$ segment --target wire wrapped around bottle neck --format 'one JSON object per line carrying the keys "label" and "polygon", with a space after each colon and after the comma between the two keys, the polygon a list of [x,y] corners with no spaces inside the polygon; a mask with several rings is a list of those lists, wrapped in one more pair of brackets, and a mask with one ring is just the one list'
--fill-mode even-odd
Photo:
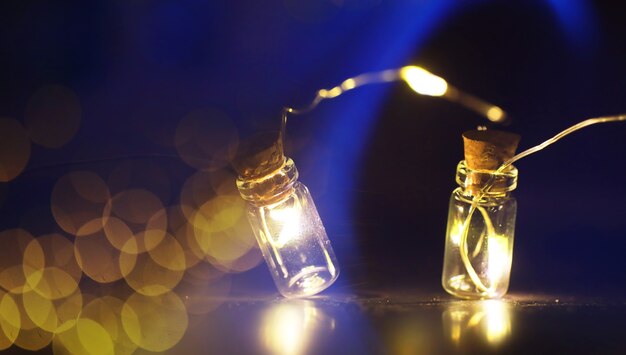
{"label": "wire wrapped around bottle neck", "polygon": [[[477,195],[483,193],[488,196],[501,195],[512,191],[517,188],[518,169],[511,165],[503,171],[491,170],[486,170],[472,169],[467,166],[464,160],[457,165],[456,181],[459,186],[464,188],[469,195]],[[481,191],[485,185],[491,186],[485,191]]]}
{"label": "wire wrapped around bottle neck", "polygon": [[241,176],[237,179],[237,186],[243,199],[251,203],[256,206],[268,205],[279,201],[291,191],[295,182],[297,181],[299,174],[297,169],[292,159],[285,158],[284,163],[277,169],[263,176],[254,178],[248,178]]}

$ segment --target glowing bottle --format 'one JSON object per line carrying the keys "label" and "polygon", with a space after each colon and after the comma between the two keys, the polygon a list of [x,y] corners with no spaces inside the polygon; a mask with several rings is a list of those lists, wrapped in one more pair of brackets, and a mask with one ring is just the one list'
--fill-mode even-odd
{"label": "glowing bottle", "polygon": [[[520,136],[498,131],[473,131],[464,133],[466,159],[457,165],[456,181],[459,187],[453,191],[450,201],[442,279],[443,288],[452,295],[463,298],[497,298],[503,296],[508,290],[512,260],[513,243],[517,203],[511,193],[517,186],[518,170],[512,165],[500,172],[497,168],[508,157],[512,157]],[[470,168],[468,161],[472,161],[475,168]]]}
{"label": "glowing bottle", "polygon": [[241,175],[236,182],[241,195],[248,203],[247,213],[249,221],[279,292],[286,297],[302,297],[316,294],[330,286],[338,278],[339,270],[335,255],[308,189],[298,181],[298,172],[292,160],[283,156],[281,151],[272,155],[273,169],[259,169],[253,174]]}

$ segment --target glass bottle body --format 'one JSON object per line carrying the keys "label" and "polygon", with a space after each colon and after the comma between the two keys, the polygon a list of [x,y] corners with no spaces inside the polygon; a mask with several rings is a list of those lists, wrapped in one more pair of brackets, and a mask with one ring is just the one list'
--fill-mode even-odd
{"label": "glass bottle body", "polygon": [[472,171],[461,162],[457,171],[457,181],[461,186],[453,191],[450,201],[446,238],[442,284],[447,292],[457,297],[474,299],[502,297],[507,291],[509,285],[517,204],[515,198],[509,193],[516,187],[517,171],[514,167],[501,177],[487,177],[496,182],[489,192],[483,193],[467,184],[477,181],[488,181],[474,174],[487,174],[491,172],[480,172]]}
{"label": "glass bottle body", "polygon": [[312,198],[306,186],[297,181],[297,173],[292,161],[288,160],[282,170],[294,169],[289,174],[289,181],[283,185],[284,189],[280,189],[276,198],[259,203],[255,201],[250,201],[247,211],[249,221],[278,290],[284,297],[304,297],[318,293],[330,286],[338,278],[339,270],[335,255]]}

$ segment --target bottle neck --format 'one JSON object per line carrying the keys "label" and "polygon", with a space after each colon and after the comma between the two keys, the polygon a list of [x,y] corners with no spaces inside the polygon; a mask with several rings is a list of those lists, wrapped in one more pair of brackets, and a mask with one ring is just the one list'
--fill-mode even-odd
{"label": "bottle neck", "polygon": [[256,206],[268,205],[279,201],[289,194],[293,189],[293,185],[297,180],[299,175],[296,167],[292,159],[285,157],[283,163],[277,170],[269,171],[265,174],[258,177],[251,178],[239,176],[237,180],[237,186],[241,196],[245,200]]}
{"label": "bottle neck", "polygon": [[469,168],[463,159],[457,166],[456,179],[457,184],[462,188],[463,195],[468,196],[474,196],[482,194],[486,198],[506,197],[517,187],[518,169],[512,165],[502,172],[498,173],[493,170],[479,170]]}

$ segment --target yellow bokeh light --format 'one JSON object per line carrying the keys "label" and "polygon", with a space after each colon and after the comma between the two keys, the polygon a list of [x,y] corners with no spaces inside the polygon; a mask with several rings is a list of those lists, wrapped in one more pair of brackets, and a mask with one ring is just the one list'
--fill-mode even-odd
{"label": "yellow bokeh light", "polygon": [[[150,253],[145,253],[137,255],[132,254],[122,253],[120,257],[120,268],[127,284],[133,289],[139,293],[149,296],[156,296],[164,294],[174,289],[183,277],[185,264],[183,250],[171,246],[175,243],[168,243],[163,245],[164,248],[172,248],[167,250],[179,253],[171,258],[164,256],[162,252],[156,252],[160,259],[157,263]],[[126,259],[136,258],[136,262],[134,265]],[[132,269],[125,269],[132,265]],[[161,263],[167,265],[167,267],[160,264]]]}
{"label": "yellow bokeh light", "polygon": [[213,171],[228,166],[235,154],[239,143],[239,134],[236,126],[230,118],[224,113],[218,110],[208,108],[194,111],[190,113],[181,120],[176,130],[175,137],[175,143],[176,149],[182,160],[189,165],[201,171]]}
{"label": "yellow bokeh light", "polygon": [[423,95],[434,96],[442,96],[447,92],[448,86],[447,82],[442,78],[431,73],[420,67],[414,66],[408,66],[401,68],[400,73],[401,78],[416,92]]}
{"label": "yellow bokeh light", "polygon": [[[133,270],[137,258],[136,254],[123,252],[113,247],[109,242],[103,231],[85,236],[76,239],[74,244],[76,260],[78,264],[86,275],[93,280],[99,283],[110,283],[121,279],[126,275]],[[134,243],[135,239],[131,239],[126,243]],[[130,247],[127,249],[134,249]]]}
{"label": "yellow bokeh light", "polygon": [[64,298],[72,294],[78,288],[78,281],[62,269],[55,267],[47,267],[31,274],[27,279],[28,284],[30,288],[43,297],[51,300],[55,300],[60,298]]}
{"label": "yellow bokeh light", "polygon": [[45,262],[43,252],[39,244],[30,233],[22,229],[11,229],[0,232],[0,286],[6,290],[13,293],[20,293],[30,290],[30,285],[26,283],[28,277],[33,273],[40,272],[43,268]]}
{"label": "yellow bokeh light", "polygon": [[47,331],[37,327],[29,329],[22,328],[20,331],[18,336],[15,341],[15,345],[21,348],[26,350],[35,351],[40,350],[46,347],[51,343],[54,336],[54,333]]}
{"label": "yellow bokeh light", "polygon": [[167,269],[175,271],[182,271],[186,270],[187,266],[185,259],[185,254],[179,242],[174,237],[167,233],[166,235],[161,243],[153,249],[149,250],[149,255],[154,262]]}
{"label": "yellow bokeh light", "polygon": [[114,346],[111,337],[105,328],[104,328],[98,323],[90,319],[79,318],[76,324],[77,335],[82,346],[88,354],[103,355],[114,354]]}
{"label": "yellow bokeh light", "polygon": [[[131,253],[136,254],[145,252],[157,246],[165,235],[167,227],[167,213],[162,203],[157,196],[147,190],[137,189],[132,189],[121,192],[115,195],[106,206],[105,211],[111,211],[111,218],[118,218],[111,223],[107,222],[104,226],[104,228],[108,238],[115,247],[127,253]],[[133,242],[129,242],[132,238]]]}
{"label": "yellow bokeh light", "polygon": [[55,307],[52,301],[44,297],[33,291],[23,293],[22,297],[24,308],[28,316],[36,326],[49,332],[55,332],[58,324],[58,320]]}
{"label": "yellow bokeh light", "polygon": [[144,349],[151,351],[160,352],[168,350],[178,343],[182,338],[188,326],[189,319],[184,305],[180,298],[175,293],[169,292],[155,297],[149,297],[136,293],[130,296],[125,303],[121,312],[121,316],[123,327],[129,337],[135,344]]}
{"label": "yellow bokeh light", "polygon": [[0,335],[0,350],[4,350],[13,345],[20,331],[21,325],[21,317],[19,309],[11,294],[6,293],[0,290],[0,329],[2,333]]}
{"label": "yellow bokeh light", "polygon": [[30,140],[26,132],[19,122],[15,120],[6,118],[0,118],[0,182],[7,182],[12,180],[19,176],[26,166],[30,157],[31,151],[31,145]]}
{"label": "yellow bokeh light", "polygon": [[102,229],[103,224],[108,216],[108,212],[105,207],[110,198],[110,194],[107,185],[96,173],[80,171],[69,173],[58,180],[52,192],[51,201],[51,209],[56,222],[64,231],[77,236],[92,234]]}
{"label": "yellow bokeh light", "polygon": [[123,328],[121,320],[121,313],[124,302],[114,297],[109,296],[105,296],[93,300],[86,306],[81,313],[80,317],[84,319],[90,319],[96,322],[105,329],[110,336],[114,346],[114,353],[120,355],[130,355],[137,349],[137,345],[132,342]]}
{"label": "yellow bokeh light", "polygon": [[204,253],[198,245],[193,232],[193,227],[188,222],[182,210],[182,205],[175,205],[168,208],[168,228],[172,235],[178,242],[183,250],[186,266],[188,268],[195,266],[204,258]]}

